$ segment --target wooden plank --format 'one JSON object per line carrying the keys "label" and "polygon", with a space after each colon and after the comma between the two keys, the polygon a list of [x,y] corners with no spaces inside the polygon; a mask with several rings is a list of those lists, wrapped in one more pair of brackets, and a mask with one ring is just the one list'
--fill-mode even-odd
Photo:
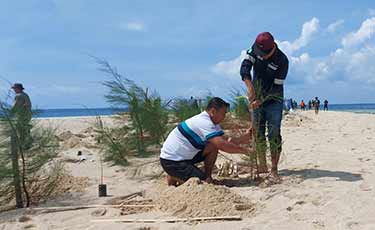
{"label": "wooden plank", "polygon": [[238,221],[243,219],[239,216],[219,216],[215,217],[203,217],[185,218],[181,218],[161,219],[125,219],[121,218],[115,219],[99,219],[91,220],[91,222],[99,223],[112,222],[133,223],[174,223],[179,222],[200,221],[218,220],[233,221]]}
{"label": "wooden plank", "polygon": [[120,203],[121,202],[129,200],[138,196],[145,197],[145,190],[141,190],[143,191],[136,192],[123,196],[113,198],[107,201],[106,204],[111,204],[111,205]]}
{"label": "wooden plank", "polygon": [[28,210],[33,211],[41,211],[44,213],[55,212],[70,211],[83,209],[98,208],[127,208],[125,207],[132,208],[146,208],[144,207],[151,208],[155,206],[156,205],[85,205],[83,206],[70,206],[50,207],[42,207],[28,208]]}

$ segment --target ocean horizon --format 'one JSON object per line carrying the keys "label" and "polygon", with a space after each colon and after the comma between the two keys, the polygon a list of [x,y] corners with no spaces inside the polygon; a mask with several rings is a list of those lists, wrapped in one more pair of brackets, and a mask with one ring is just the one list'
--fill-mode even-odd
{"label": "ocean horizon", "polygon": [[[117,109],[119,108],[66,108],[64,109],[38,109],[33,117],[36,118],[42,118],[65,117],[72,117],[93,116],[107,116],[112,115],[123,112],[128,112],[127,108]],[[364,113],[375,114],[375,103],[367,104],[333,104],[328,106],[330,111],[341,111],[345,112]],[[321,104],[321,110],[323,107]]]}
{"label": "ocean horizon", "polygon": [[127,108],[67,108],[63,109],[41,109],[35,110],[33,117],[36,118],[45,118],[64,117],[73,117],[94,116],[107,116],[112,115],[123,112],[128,112]]}

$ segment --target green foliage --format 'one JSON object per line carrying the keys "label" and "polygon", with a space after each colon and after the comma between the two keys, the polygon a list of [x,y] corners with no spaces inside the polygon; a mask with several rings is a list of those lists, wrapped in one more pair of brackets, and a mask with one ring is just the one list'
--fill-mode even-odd
{"label": "green foliage", "polygon": [[[95,59],[100,66],[99,70],[110,76],[111,80],[104,81],[103,84],[109,90],[105,97],[110,104],[114,107],[118,107],[127,108],[129,116],[127,120],[119,128],[107,129],[103,127],[98,129],[100,138],[103,138],[103,144],[108,146],[104,148],[106,153],[105,159],[120,164],[127,164],[127,156],[134,155],[141,156],[147,153],[147,147],[155,144],[159,145],[165,140],[168,130],[169,132],[167,103],[164,103],[159,95],[155,92],[150,93],[148,89],[144,89],[136,84],[132,81],[118,73],[115,67],[113,67],[105,60]],[[120,120],[127,115],[119,115]]]}
{"label": "green foliage", "polygon": [[200,106],[199,104],[201,111],[205,110],[210,100],[214,97],[211,92],[208,91],[206,95],[201,101]]}
{"label": "green foliage", "polygon": [[231,92],[231,101],[230,101],[232,105],[231,110],[233,111],[235,118],[240,120],[244,120],[248,121],[249,119],[249,105],[247,96],[242,96],[245,95],[246,95],[246,91],[244,89],[240,90],[236,89],[233,89]]}
{"label": "green foliage", "polygon": [[[252,166],[256,166],[257,170],[259,165],[264,167],[266,164],[266,153],[268,149],[267,143],[265,138],[261,137],[257,134],[260,127],[260,120],[255,120],[254,115],[254,111],[251,109],[250,113],[252,124],[253,132],[253,136],[252,145],[255,149],[255,153],[248,156],[247,155],[247,159]],[[261,81],[255,81],[254,86],[255,94],[255,98],[262,103],[266,101],[271,100],[282,102],[283,98],[277,93],[273,93],[273,87],[267,92],[264,91]],[[269,140],[269,145],[271,145],[272,149],[281,149],[281,144],[274,140]],[[259,115],[257,119],[260,119]],[[256,175],[257,177],[260,175]]]}
{"label": "green foliage", "polygon": [[[101,148],[104,155],[104,161],[112,161],[114,164],[126,166],[128,163],[127,157],[135,153],[131,150],[136,147],[136,143],[132,142],[135,138],[129,138],[130,132],[129,127],[118,122],[119,126],[112,128],[105,127],[102,120],[99,115],[96,120],[95,131],[97,135],[96,138],[97,142]],[[120,117],[117,118],[120,120]]]}
{"label": "green foliage", "polygon": [[143,109],[140,114],[141,120],[145,129],[149,136],[150,144],[160,144],[166,139],[166,135],[169,130],[168,121],[168,110],[165,108],[167,107],[162,101],[160,97],[155,95],[150,97],[147,96],[147,90],[146,92],[144,100],[142,107]]}
{"label": "green foliage", "polygon": [[[17,207],[23,207],[24,201],[27,207],[32,203],[38,202],[42,196],[50,195],[49,191],[53,191],[55,187],[53,186],[56,182],[59,172],[56,167],[61,164],[52,160],[57,156],[58,141],[55,135],[55,130],[47,128],[42,128],[38,126],[30,121],[31,117],[28,113],[24,118],[23,114],[10,107],[8,103],[0,101],[0,172],[0,205],[6,205],[16,197]],[[55,170],[47,170],[53,168]],[[41,182],[44,186],[40,186]]]}
{"label": "green foliage", "polygon": [[283,97],[282,97],[277,93],[273,93],[273,88],[272,88],[267,92],[264,90],[262,85],[261,81],[257,80],[259,81],[255,81],[254,85],[255,95],[256,99],[261,101],[262,103],[269,100],[273,100],[283,102]]}
{"label": "green foliage", "polygon": [[200,113],[202,111],[201,110],[198,105],[198,103],[196,103],[193,101],[187,99],[180,98],[176,99],[175,98],[172,108],[173,113],[179,123],[191,117]]}

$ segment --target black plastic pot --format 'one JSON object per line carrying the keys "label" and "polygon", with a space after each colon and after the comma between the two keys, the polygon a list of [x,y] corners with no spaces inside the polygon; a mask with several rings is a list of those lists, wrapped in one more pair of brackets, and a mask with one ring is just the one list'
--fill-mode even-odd
{"label": "black plastic pot", "polygon": [[99,197],[103,197],[107,196],[107,185],[105,184],[99,184],[98,188],[99,190]]}

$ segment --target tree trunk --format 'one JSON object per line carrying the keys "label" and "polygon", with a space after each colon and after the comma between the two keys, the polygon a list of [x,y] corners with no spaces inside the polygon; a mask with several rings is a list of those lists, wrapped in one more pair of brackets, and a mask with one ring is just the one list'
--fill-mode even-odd
{"label": "tree trunk", "polygon": [[23,208],[22,192],[21,187],[21,182],[19,169],[18,156],[18,151],[16,140],[16,138],[13,134],[11,137],[11,149],[12,161],[12,165],[13,171],[14,181],[16,200],[16,207],[19,208]]}

